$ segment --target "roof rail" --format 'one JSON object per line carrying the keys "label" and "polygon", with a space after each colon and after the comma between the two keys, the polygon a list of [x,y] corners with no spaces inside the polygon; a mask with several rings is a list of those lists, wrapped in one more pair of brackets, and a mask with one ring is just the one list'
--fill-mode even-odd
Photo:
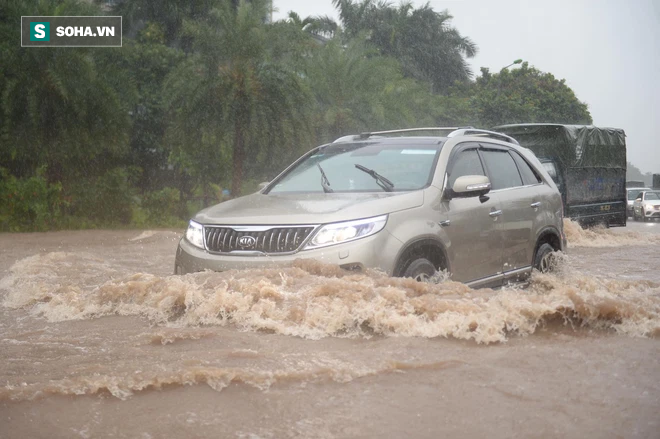
{"label": "roof rail", "polygon": [[519,145],[519,142],[515,139],[505,134],[493,131],[479,129],[475,129],[470,127],[471,128],[460,128],[448,134],[447,137],[453,137],[470,135],[479,136],[490,137],[499,140],[514,144]]}
{"label": "roof rail", "polygon": [[372,136],[376,136],[390,134],[403,133],[423,131],[454,131],[462,129],[470,129],[474,127],[468,126],[462,127],[427,127],[415,128],[401,129],[381,131],[371,132],[365,132],[360,134],[356,137],[360,139],[366,139]]}

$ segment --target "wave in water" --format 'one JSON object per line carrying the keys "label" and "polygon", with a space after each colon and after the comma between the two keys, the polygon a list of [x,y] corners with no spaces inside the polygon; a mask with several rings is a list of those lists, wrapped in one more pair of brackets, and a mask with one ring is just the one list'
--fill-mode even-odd
{"label": "wave in water", "polygon": [[[535,274],[526,288],[504,288],[500,290],[473,290],[461,283],[446,281],[435,284],[418,283],[410,279],[392,278],[378,272],[351,273],[313,261],[298,261],[290,268],[198,273],[182,276],[157,276],[141,273],[115,278],[116,273],[109,264],[91,255],[62,253],[51,253],[27,258],[16,263],[0,284],[6,292],[3,305],[10,308],[28,308],[34,314],[54,322],[117,315],[143,316],[156,324],[168,327],[202,327],[210,325],[230,326],[245,331],[262,331],[311,339],[327,337],[371,337],[375,335],[417,337],[451,337],[484,343],[505,342],[510,333],[531,334],[548,321],[560,319],[578,326],[610,330],[633,336],[654,336],[660,334],[660,285],[649,281],[621,281],[591,277],[569,270],[564,262],[558,275]],[[166,336],[157,342],[170,343]]]}
{"label": "wave in water", "polygon": [[618,229],[607,229],[602,226],[598,226],[590,228],[583,228],[576,222],[568,219],[564,219],[564,230],[568,243],[569,247],[611,247],[652,244],[660,244],[660,234],[641,233],[636,231]]}

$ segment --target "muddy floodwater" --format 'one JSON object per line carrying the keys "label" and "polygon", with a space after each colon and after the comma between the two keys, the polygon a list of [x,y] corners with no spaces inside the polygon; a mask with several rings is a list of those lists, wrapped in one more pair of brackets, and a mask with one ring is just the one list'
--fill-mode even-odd
{"label": "muddy floodwater", "polygon": [[350,273],[312,262],[297,262],[292,267],[172,276],[178,231],[84,231],[0,235],[0,438],[477,438],[660,438],[660,223],[630,223],[627,228],[584,230],[567,223],[568,250],[554,275],[535,274],[528,285],[478,291],[448,280],[432,284],[390,278],[378,272]]}

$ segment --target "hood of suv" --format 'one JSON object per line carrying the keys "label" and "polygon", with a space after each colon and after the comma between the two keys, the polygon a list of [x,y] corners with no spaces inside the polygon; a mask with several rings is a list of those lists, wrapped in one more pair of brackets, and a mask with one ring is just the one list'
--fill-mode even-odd
{"label": "hood of suv", "polygon": [[257,193],[221,203],[200,211],[193,219],[203,224],[236,225],[320,224],[371,217],[421,206],[424,200],[424,195],[422,190],[412,192],[398,193],[341,193],[297,194],[265,194]]}

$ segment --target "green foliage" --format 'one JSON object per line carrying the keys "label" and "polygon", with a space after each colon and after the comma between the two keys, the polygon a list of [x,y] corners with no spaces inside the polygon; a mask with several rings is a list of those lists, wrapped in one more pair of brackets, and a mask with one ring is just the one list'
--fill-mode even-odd
{"label": "green foliage", "polygon": [[482,75],[473,83],[458,85],[450,91],[448,100],[458,111],[448,118],[452,118],[454,123],[489,127],[509,123],[532,123],[536,122],[572,124],[592,124],[592,119],[586,104],[579,101],[572,90],[566,85],[565,80],[558,80],[552,74],[542,72],[524,62],[520,68],[512,70],[504,69],[499,73],[491,74],[488,69],[482,68]]}
{"label": "green foliage", "polygon": [[476,45],[468,38],[463,36],[450,24],[452,17],[447,11],[435,12],[428,3],[415,10],[411,2],[403,2],[396,8],[387,1],[365,0],[358,2],[351,0],[333,0],[333,4],[337,7],[347,37],[352,40],[366,33],[370,42],[385,56],[389,56],[399,60],[407,76],[431,83],[434,92],[443,93],[456,81],[465,82],[471,77],[472,73],[465,59],[476,56],[477,51]]}
{"label": "green foliage", "polygon": [[131,29],[137,28],[142,23],[146,23],[141,36],[153,42],[154,32],[158,35],[159,40],[161,36],[167,45],[176,45],[182,42],[181,28],[185,19],[204,19],[212,5],[219,1],[199,0],[127,0],[118,2],[114,2],[113,15],[119,15],[123,17],[126,28]]}
{"label": "green foliage", "polygon": [[4,18],[0,23],[0,52],[2,59],[3,72],[0,107],[0,165],[18,169],[27,175],[43,164],[47,164],[48,179],[52,182],[59,181],[76,167],[104,154],[122,154],[126,145],[128,123],[127,99],[130,81],[121,81],[122,73],[114,69],[112,64],[100,61],[102,51],[109,49],[69,48],[21,48],[17,43],[20,39],[20,15],[99,15],[98,7],[85,2],[69,1],[10,1]]}
{"label": "green foliage", "polygon": [[[157,42],[146,41],[141,43],[128,39],[121,49],[121,57],[115,61],[118,68],[126,72],[133,78],[136,91],[136,97],[130,110],[131,127],[130,131],[129,150],[122,162],[126,164],[139,164],[142,170],[139,186],[145,190],[161,187],[165,184],[171,183],[171,175],[168,171],[168,159],[171,153],[170,145],[164,140],[168,121],[163,92],[163,83],[167,75],[182,62],[184,55],[181,51],[166,46]],[[143,31],[158,27],[152,24]]]}
{"label": "green foliage", "polygon": [[9,173],[8,169],[0,168],[0,200],[4,200],[0,205],[0,231],[44,231],[53,227],[60,216],[60,209],[65,204],[61,196],[62,187],[60,183],[50,184],[45,179],[45,167],[40,167],[34,177],[19,179]]}
{"label": "green foliage", "polygon": [[[268,144],[272,145],[274,140],[281,146],[287,134],[295,134],[295,128],[305,126],[306,95],[298,77],[286,64],[273,57],[268,44],[268,34],[271,28],[262,22],[268,11],[268,2],[261,0],[240,1],[236,9],[226,2],[212,9],[205,20],[196,21],[186,20],[183,26],[184,34],[190,37],[195,54],[171,74],[165,85],[169,107],[173,113],[173,122],[170,128],[170,137],[175,146],[174,158],[177,162],[191,164],[201,185],[206,186],[223,171],[219,157],[231,156],[232,194],[240,194],[246,159],[257,156]],[[207,167],[215,163],[214,169],[197,172]]]}
{"label": "green foliage", "polygon": [[[168,226],[180,223],[182,217],[187,217],[187,212],[180,212],[181,208],[180,192],[176,189],[168,187],[145,194],[142,198],[141,206],[146,213],[146,220],[148,224],[160,226]],[[175,215],[178,211],[179,215]]]}
{"label": "green foliage", "polygon": [[364,41],[355,40],[345,46],[337,39],[333,39],[323,46],[317,47],[306,60],[304,73],[316,102],[315,115],[315,126],[318,138],[326,143],[346,134],[393,127],[401,128],[420,124],[433,123],[432,116],[433,96],[429,94],[426,86],[414,80],[404,78],[399,64],[394,59],[372,56],[374,52]]}
{"label": "green foliage", "polygon": [[263,0],[122,0],[108,13],[124,16],[124,42],[122,48],[20,48],[20,15],[101,15],[100,1],[70,0],[3,0],[0,13],[0,168],[4,168],[0,185],[0,230],[43,230],[54,228],[149,226],[178,226],[194,211],[226,198],[220,187],[231,187],[232,197],[256,191],[258,183],[273,177],[294,159],[312,147],[347,134],[373,130],[449,124],[488,126],[511,122],[544,122],[591,123],[589,112],[564,82],[528,66],[494,74],[485,70],[474,82],[465,60],[475,55],[477,46],[452,27],[449,12],[435,12],[428,4],[415,9],[409,2],[396,6],[381,0],[333,0],[341,19],[341,27],[328,17],[306,17],[291,12],[287,20],[267,24],[270,2]]}
{"label": "green foliage", "polygon": [[129,224],[131,221],[133,208],[136,202],[134,182],[140,172],[139,168],[116,168],[110,170],[100,177],[79,180],[67,190],[70,205],[68,211],[70,216],[87,218],[92,224],[108,226],[123,224]]}

